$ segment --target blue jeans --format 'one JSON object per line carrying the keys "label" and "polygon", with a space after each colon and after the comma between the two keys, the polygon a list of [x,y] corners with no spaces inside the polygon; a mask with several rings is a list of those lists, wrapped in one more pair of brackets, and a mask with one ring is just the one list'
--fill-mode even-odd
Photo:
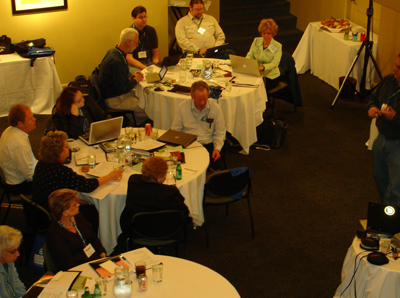
{"label": "blue jeans", "polygon": [[383,203],[396,205],[400,206],[400,140],[388,140],[380,133],[374,142],[373,147],[374,174]]}

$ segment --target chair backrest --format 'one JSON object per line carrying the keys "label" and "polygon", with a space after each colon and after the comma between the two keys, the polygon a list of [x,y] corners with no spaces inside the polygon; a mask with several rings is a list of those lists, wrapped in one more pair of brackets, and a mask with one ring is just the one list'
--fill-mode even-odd
{"label": "chair backrest", "polygon": [[183,212],[178,210],[162,210],[164,211],[148,212],[144,212],[135,214],[132,218],[131,224],[131,228],[133,233],[133,238],[141,237],[149,239],[158,240],[167,239],[177,234],[184,228],[186,221],[185,216]]}
{"label": "chair backrest", "polygon": [[56,273],[58,272],[57,268],[51,255],[47,247],[46,242],[43,247],[43,250],[44,262],[47,270],[50,271],[55,274]]}
{"label": "chair backrest", "polygon": [[22,194],[20,194],[25,215],[28,227],[28,228],[32,229],[37,232],[38,231],[44,231],[48,229],[51,223],[52,219],[48,211],[41,206],[32,201]]}
{"label": "chair backrest", "polygon": [[7,184],[6,181],[4,174],[1,167],[0,168],[0,179],[1,187],[2,189],[6,189]]}
{"label": "chair backrest", "polygon": [[245,168],[240,168],[228,170],[220,171],[214,173],[208,176],[205,186],[205,194],[212,197],[212,196],[235,197],[239,194],[243,193],[250,182],[250,171],[248,167],[243,167]]}
{"label": "chair backrest", "polygon": [[107,107],[104,100],[101,95],[101,93],[99,87],[99,75],[95,74],[92,74],[89,79],[90,85],[90,95],[94,101],[96,101],[103,110],[107,113]]}

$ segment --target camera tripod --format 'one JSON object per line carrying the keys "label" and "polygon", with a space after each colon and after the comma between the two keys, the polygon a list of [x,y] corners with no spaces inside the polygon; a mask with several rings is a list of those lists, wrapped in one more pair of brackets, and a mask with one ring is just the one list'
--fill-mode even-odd
{"label": "camera tripod", "polygon": [[[360,56],[360,55],[365,48],[364,62],[362,75],[360,83],[360,93],[356,89],[355,92],[362,98],[364,98],[370,94],[377,86],[367,91],[365,87],[366,81],[366,76],[368,64],[370,57],[376,70],[381,80],[384,79],[383,78],[376,61],[372,54],[372,50],[373,42],[369,39],[370,34],[371,22],[373,14],[373,1],[371,0],[369,2],[369,8],[367,8],[367,14],[368,18],[366,36],[352,63],[350,68],[346,75],[340,88],[333,102],[332,101],[331,109],[333,109],[340,94],[348,78]],[[356,88],[352,85],[354,89]]]}

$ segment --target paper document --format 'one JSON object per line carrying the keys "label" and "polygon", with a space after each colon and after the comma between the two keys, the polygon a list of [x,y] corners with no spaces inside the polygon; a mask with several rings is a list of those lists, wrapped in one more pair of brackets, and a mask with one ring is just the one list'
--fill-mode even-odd
{"label": "paper document", "polygon": [[134,264],[138,261],[145,261],[146,263],[146,269],[152,268],[155,265],[159,264],[160,262],[153,253],[146,248],[141,248],[131,251],[127,252],[122,255],[130,264]]}
{"label": "paper document", "polygon": [[91,197],[100,200],[104,199],[105,197],[118,187],[120,186],[120,183],[115,181],[112,181],[102,186],[97,188],[96,190],[89,194],[90,196]]}
{"label": "paper document", "polygon": [[77,166],[83,165],[87,165],[87,156],[90,154],[95,154],[96,156],[96,164],[100,163],[101,162],[106,161],[106,156],[103,150],[101,150],[95,149],[91,147],[89,148],[84,148],[78,152],[77,151],[74,155],[75,159],[75,162]]}
{"label": "paper document", "polygon": [[157,148],[159,148],[165,145],[166,144],[152,139],[148,139],[142,142],[137,142],[136,144],[132,144],[131,147],[131,148],[143,150],[153,150]]}

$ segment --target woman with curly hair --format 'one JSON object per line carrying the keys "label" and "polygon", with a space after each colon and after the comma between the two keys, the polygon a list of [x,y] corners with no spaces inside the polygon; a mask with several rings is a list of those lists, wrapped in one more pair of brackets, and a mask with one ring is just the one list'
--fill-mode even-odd
{"label": "woman with curly hair", "polygon": [[278,26],[273,19],[269,18],[270,19],[263,19],[260,23],[258,29],[261,37],[255,38],[248,53],[247,52],[246,58],[255,59],[259,62],[259,70],[263,72],[264,81],[267,92],[272,89],[276,87],[279,83],[280,72],[278,67],[282,56],[282,45],[272,38],[277,34]]}
{"label": "woman with curly hair", "polygon": [[54,190],[66,188],[83,192],[91,192],[110,181],[119,180],[122,176],[122,170],[110,172],[108,175],[98,178],[93,178],[89,179],[83,176],[78,174],[68,167],[63,165],[63,161],[69,156],[69,147],[67,141],[68,137],[66,133],[61,131],[50,131],[41,140],[41,144],[39,150],[39,161],[34,171],[32,190],[32,200],[48,210],[48,197]]}
{"label": "woman with curly hair", "polygon": [[62,92],[58,98],[55,106],[53,109],[53,113],[52,117],[53,123],[50,130],[60,130],[66,132],[70,138],[77,139],[79,136],[89,132],[90,123],[106,119],[107,115],[95,101],[90,97],[84,98],[81,92],[78,88],[71,86],[67,86]]}

